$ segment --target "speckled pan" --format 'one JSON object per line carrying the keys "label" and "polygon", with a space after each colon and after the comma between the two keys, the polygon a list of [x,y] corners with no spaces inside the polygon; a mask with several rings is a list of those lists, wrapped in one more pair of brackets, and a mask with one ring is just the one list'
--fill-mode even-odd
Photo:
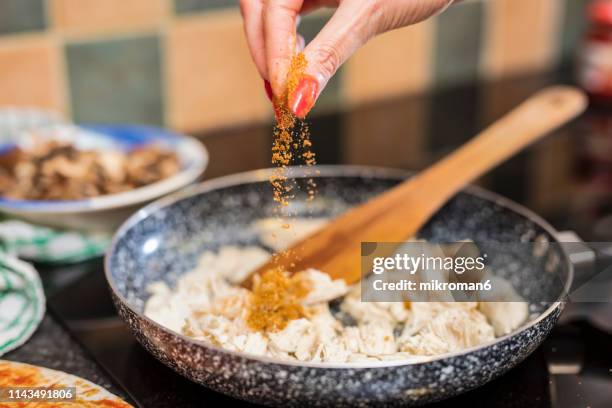
{"label": "speckled pan", "polygon": [[[163,280],[172,285],[180,275],[190,270],[203,250],[214,249],[227,244],[260,244],[248,225],[254,220],[272,215],[275,207],[268,182],[268,170],[261,170],[208,181],[186,192],[173,195],[149,205],[126,222],[117,234],[106,258],[106,274],[117,309],[142,345],[161,361],[189,379],[230,396],[257,403],[278,406],[326,406],[419,405],[444,399],[477,387],[499,376],[520,362],[540,344],[555,324],[562,309],[562,293],[572,280],[573,270],[567,256],[554,245],[550,249],[560,262],[545,274],[541,262],[536,262],[528,252],[494,272],[510,279],[520,293],[528,299],[559,299],[552,303],[531,302],[533,315],[530,321],[513,333],[486,344],[457,353],[439,356],[422,363],[386,362],[352,364],[296,363],[227,351],[203,342],[195,341],[163,327],[142,315],[143,305],[147,298],[146,285],[152,281]],[[433,240],[454,240],[472,238],[476,243],[497,242],[518,242],[527,238],[556,242],[555,232],[546,222],[522,207],[494,194],[470,187],[455,197],[423,228],[422,237]],[[293,210],[297,213],[318,216],[333,216],[393,186],[410,175],[402,171],[348,166],[321,166],[317,175],[318,199],[311,205],[306,205],[304,193],[298,193]],[[299,186],[303,185],[305,180],[301,170],[291,169]]]}

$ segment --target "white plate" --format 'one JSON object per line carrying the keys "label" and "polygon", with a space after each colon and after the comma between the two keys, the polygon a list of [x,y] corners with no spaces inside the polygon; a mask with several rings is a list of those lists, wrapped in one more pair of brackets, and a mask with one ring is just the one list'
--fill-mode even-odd
{"label": "white plate", "polygon": [[[71,125],[53,125],[35,129],[36,138],[48,138],[74,143],[78,149],[100,149],[117,148],[123,150],[128,150],[147,144],[153,143],[166,149],[175,151],[179,159],[181,169],[177,174],[154,183],[130,191],[80,200],[62,201],[18,200],[8,199],[0,196],[0,212],[42,225],[96,232],[111,232],[136,210],[149,202],[186,186],[196,181],[204,171],[208,163],[208,153],[204,146],[193,138],[153,127],[136,125],[115,124],[111,125],[88,125],[79,127]],[[11,141],[4,140],[0,145],[0,155],[19,145],[25,148],[34,141],[26,134],[22,133]]]}

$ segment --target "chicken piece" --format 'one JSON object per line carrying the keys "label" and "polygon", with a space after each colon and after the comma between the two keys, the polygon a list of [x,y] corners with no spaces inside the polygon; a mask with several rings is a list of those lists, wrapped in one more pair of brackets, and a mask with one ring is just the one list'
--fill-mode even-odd
{"label": "chicken piece", "polygon": [[397,348],[393,331],[393,325],[385,321],[380,321],[376,322],[372,321],[358,326],[360,339],[359,348],[360,353],[373,356],[397,353]]}
{"label": "chicken piece", "polygon": [[403,333],[398,340],[400,351],[407,352],[414,355],[435,355],[457,351],[484,343],[495,338],[493,327],[489,325],[484,315],[474,308],[448,308],[438,313],[417,334]]}
{"label": "chicken piece", "polygon": [[218,253],[206,251],[200,258],[198,264],[198,269],[207,271],[221,276],[231,283],[237,284],[243,281],[251,272],[264,263],[270,258],[270,254],[266,251],[258,247],[245,247],[225,246],[220,249]]}
{"label": "chicken piece", "polygon": [[209,341],[218,346],[228,348],[237,351],[232,341],[237,335],[234,325],[231,320],[224,317],[210,314],[204,314],[196,317],[192,316],[187,318],[180,332],[184,335]]}
{"label": "chicken piece", "polygon": [[262,334],[257,332],[246,332],[248,333],[240,334],[236,335],[233,339],[230,339],[230,347],[237,351],[239,351],[255,355],[265,355],[267,351],[268,345],[268,341],[266,337]]}
{"label": "chicken piece", "polygon": [[404,322],[410,315],[410,311],[406,308],[402,302],[361,302],[361,294],[360,285],[355,285],[344,299],[340,306],[341,310],[354,318],[359,323],[363,323],[383,320],[393,325]]}
{"label": "chicken piece", "polygon": [[412,335],[417,333],[430,322],[439,314],[444,311],[450,309],[459,309],[472,310],[477,308],[477,302],[411,302],[409,308],[411,313],[410,313],[409,318],[404,321],[403,335]]}
{"label": "chicken piece", "polygon": [[348,288],[344,280],[332,280],[328,274],[312,269],[311,269],[295,274],[296,279],[303,279],[308,282],[309,291],[302,301],[302,304],[307,305],[311,305],[330,301],[343,296],[348,292]]}
{"label": "chicken piece", "polygon": [[479,309],[493,327],[494,329],[495,336],[499,337],[510,333],[513,331],[526,321],[528,316],[528,304],[525,302],[483,302],[479,304]]}
{"label": "chicken piece", "polygon": [[507,280],[492,276],[487,276],[491,281],[492,289],[489,293],[485,293],[482,297],[478,305],[478,309],[485,315],[495,331],[495,335],[499,337],[508,334],[517,328],[527,320],[529,312],[529,305],[516,291],[512,285]]}
{"label": "chicken piece", "polygon": [[295,356],[299,361],[306,361],[310,360],[316,350],[318,340],[314,325],[308,320],[304,318],[293,320],[281,331],[272,333],[268,333],[269,341],[269,347]]}
{"label": "chicken piece", "polygon": [[147,301],[145,305],[144,314],[156,322],[176,332],[180,333],[190,312],[189,305],[185,304],[181,299],[176,297],[165,283],[161,282],[155,282],[148,286],[148,290],[152,295]]}
{"label": "chicken piece", "polygon": [[283,250],[314,232],[324,226],[329,221],[325,218],[293,218],[289,220],[274,218],[266,218],[254,222],[252,226],[257,232],[262,243],[278,252]]}

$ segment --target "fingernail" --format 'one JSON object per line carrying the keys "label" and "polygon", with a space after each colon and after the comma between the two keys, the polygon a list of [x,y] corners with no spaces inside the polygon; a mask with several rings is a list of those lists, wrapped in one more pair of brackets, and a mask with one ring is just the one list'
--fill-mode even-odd
{"label": "fingernail", "polygon": [[313,76],[305,75],[298,84],[289,101],[289,105],[294,115],[302,119],[305,118],[312,108],[315,102],[319,85],[317,80]]}
{"label": "fingernail", "polygon": [[299,35],[297,36],[296,45],[296,50],[298,53],[303,51],[305,47],[305,40],[303,36]]}
{"label": "fingernail", "polygon": [[270,82],[268,80],[264,80],[264,86],[266,93],[267,96],[270,101],[273,102],[273,94]]}

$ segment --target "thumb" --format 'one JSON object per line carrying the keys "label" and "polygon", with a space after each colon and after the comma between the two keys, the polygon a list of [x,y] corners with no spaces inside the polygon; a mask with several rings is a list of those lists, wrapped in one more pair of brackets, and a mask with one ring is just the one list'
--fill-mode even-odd
{"label": "thumb", "polygon": [[370,0],[343,0],[337,10],[325,26],[305,49],[304,52],[308,65],[304,76],[293,92],[289,97],[289,106],[296,116],[303,118],[309,113],[324,87],[342,64],[360,47],[377,34],[393,29],[418,22],[440,12],[454,0],[408,0],[392,1]]}
{"label": "thumb", "polygon": [[361,46],[377,33],[372,20],[376,18],[380,10],[379,1],[345,0],[340,5],[329,21],[311,42],[304,48],[304,54],[308,63],[305,74],[288,98],[289,106],[294,114],[298,117],[303,118],[308,114],[324,87],[342,64]]}

